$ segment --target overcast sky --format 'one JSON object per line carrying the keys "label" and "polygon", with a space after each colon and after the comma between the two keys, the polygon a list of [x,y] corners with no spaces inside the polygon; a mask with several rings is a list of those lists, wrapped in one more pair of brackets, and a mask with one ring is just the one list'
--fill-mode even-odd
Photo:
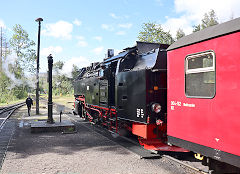
{"label": "overcast sky", "polygon": [[200,23],[204,13],[209,12],[212,8],[216,13],[220,23],[240,16],[240,0],[86,0],[42,0],[38,1],[30,0],[11,0],[5,1],[1,0],[0,22],[0,26],[4,27],[5,32],[10,38],[12,27],[16,24],[20,24],[29,34],[31,38],[37,43],[37,35],[38,25],[35,21],[35,18],[42,17],[44,21],[42,23],[40,61],[40,72],[45,72],[47,69],[47,57],[50,53],[53,54],[54,62],[60,60],[65,62],[64,72],[70,72],[73,64],[77,65],[78,67],[87,66],[92,62],[102,61],[106,53],[109,48],[114,49],[116,53],[127,47],[134,45],[143,23],[150,22],[155,22],[161,24],[166,31],[170,31],[175,38],[177,28],[182,28],[186,34],[192,33],[192,26]]}

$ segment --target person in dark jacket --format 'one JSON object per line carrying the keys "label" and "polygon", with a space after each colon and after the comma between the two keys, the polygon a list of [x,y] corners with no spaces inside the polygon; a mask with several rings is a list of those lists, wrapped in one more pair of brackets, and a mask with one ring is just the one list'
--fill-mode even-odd
{"label": "person in dark jacket", "polygon": [[26,103],[28,110],[28,116],[30,116],[31,105],[33,105],[33,101],[30,97],[29,95],[27,99],[26,98]]}

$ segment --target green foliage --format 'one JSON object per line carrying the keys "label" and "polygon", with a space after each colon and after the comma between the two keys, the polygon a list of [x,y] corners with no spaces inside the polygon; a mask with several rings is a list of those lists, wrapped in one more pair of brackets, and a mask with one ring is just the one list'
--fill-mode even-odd
{"label": "green foliage", "polygon": [[11,83],[9,78],[6,76],[4,72],[0,72],[0,103],[5,103],[9,95],[9,94],[8,86],[10,86],[10,82]]}
{"label": "green foliage", "polygon": [[[11,54],[11,56],[15,56],[17,58],[15,61],[11,61],[11,64],[8,64],[8,66],[6,72],[0,72],[0,103],[4,103],[18,99],[26,98],[28,93],[31,89],[27,82],[30,81],[26,76],[25,78],[25,72],[34,72],[35,70],[34,65],[36,58],[35,50],[31,47],[35,46],[35,43],[31,40],[29,39],[29,35],[28,34],[21,26],[22,25],[15,25],[13,28],[13,34],[11,39],[10,40],[11,50],[6,54]],[[8,56],[10,55],[6,55],[4,59],[7,63],[8,61]]]}
{"label": "green foliage", "polygon": [[65,62],[59,61],[53,64],[54,77],[53,75],[53,94],[56,95],[64,95],[71,94],[73,93],[73,89],[72,80],[73,79],[69,78],[61,72],[63,68]]}
{"label": "green foliage", "polygon": [[198,25],[194,25],[193,28],[193,32],[196,32],[201,30],[201,25],[199,23]]}
{"label": "green foliage", "polygon": [[160,24],[152,23],[154,22],[150,22],[148,23],[144,23],[142,27],[142,31],[139,32],[139,36],[138,37],[139,41],[150,42],[165,44],[169,44],[169,45],[173,43],[174,41],[174,40],[169,31],[167,32],[164,31]]}
{"label": "green foliage", "polygon": [[72,74],[72,78],[73,80],[77,78],[79,74],[79,70],[81,70],[75,65],[73,65],[72,73],[70,74]]}
{"label": "green foliage", "polygon": [[210,10],[209,12],[204,14],[204,19],[203,17],[201,27],[202,29],[219,24],[218,22],[218,18],[217,18],[214,10]]}
{"label": "green foliage", "polygon": [[[62,61],[58,61],[53,64],[53,77],[52,81],[53,89],[52,87],[53,95],[58,96],[74,95],[73,94],[73,82],[74,78],[70,78],[63,74],[62,69],[63,71],[64,62]],[[40,90],[45,92],[48,93],[48,84],[46,79],[47,77],[46,75],[41,77],[40,78],[40,83],[39,81],[40,86]],[[74,74],[78,75],[78,72],[74,72],[78,70],[78,67],[73,66],[76,68],[73,68],[72,74]]]}
{"label": "green foliage", "polygon": [[14,95],[16,99],[19,99],[26,98],[28,93],[27,94],[27,89],[28,87],[23,84],[22,84],[18,86],[15,86],[11,91]]}
{"label": "green foliage", "polygon": [[41,94],[43,94],[47,93],[48,85],[47,78],[47,74],[43,73],[45,74],[40,75],[39,78],[39,89]]}
{"label": "green foliage", "polygon": [[13,50],[16,54],[18,59],[17,62],[20,65],[16,68],[26,71],[31,72],[35,72],[34,63],[35,65],[36,57],[36,51],[31,47],[35,46],[35,42],[32,40],[30,40],[28,33],[18,24],[16,24],[13,28],[13,32],[14,32],[11,39],[10,40],[10,44]]}
{"label": "green foliage", "polygon": [[53,94],[56,95],[61,95],[72,94],[73,90],[73,85],[72,87],[71,79],[70,79],[64,75],[56,75],[55,77],[54,75],[53,82]]}
{"label": "green foliage", "polygon": [[176,40],[177,40],[185,36],[185,33],[184,32],[180,27],[177,31],[176,36]]}
{"label": "green foliage", "polygon": [[64,65],[64,63],[65,62],[59,61],[53,64],[53,70],[57,73],[59,73],[60,69],[61,71]]}
{"label": "green foliage", "polygon": [[0,72],[0,103],[7,103],[14,100],[25,98],[27,97],[27,92],[29,88],[29,87],[25,84],[24,83],[18,86],[15,86],[12,81],[8,78],[4,72]]}
{"label": "green foliage", "polygon": [[13,62],[13,63],[8,65],[8,69],[9,73],[12,73],[16,79],[19,79],[24,78],[24,71],[21,67],[18,61],[17,61]]}
{"label": "green foliage", "polygon": [[206,28],[212,26],[219,24],[218,19],[214,10],[210,10],[209,12],[204,14],[204,16],[202,20],[202,23],[197,25],[193,26],[193,32],[196,32]]}

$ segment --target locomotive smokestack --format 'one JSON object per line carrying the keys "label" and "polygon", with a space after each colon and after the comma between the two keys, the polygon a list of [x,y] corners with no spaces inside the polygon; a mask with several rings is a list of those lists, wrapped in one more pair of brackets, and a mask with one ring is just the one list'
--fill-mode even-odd
{"label": "locomotive smokestack", "polygon": [[115,56],[114,55],[114,49],[108,49],[108,56],[107,54],[108,58]]}

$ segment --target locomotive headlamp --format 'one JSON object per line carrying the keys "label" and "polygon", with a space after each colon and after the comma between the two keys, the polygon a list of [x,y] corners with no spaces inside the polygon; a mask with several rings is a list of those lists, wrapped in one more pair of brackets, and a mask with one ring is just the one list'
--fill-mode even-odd
{"label": "locomotive headlamp", "polygon": [[153,103],[155,104],[152,104],[151,108],[153,112],[158,113],[161,111],[161,105],[157,103]]}

